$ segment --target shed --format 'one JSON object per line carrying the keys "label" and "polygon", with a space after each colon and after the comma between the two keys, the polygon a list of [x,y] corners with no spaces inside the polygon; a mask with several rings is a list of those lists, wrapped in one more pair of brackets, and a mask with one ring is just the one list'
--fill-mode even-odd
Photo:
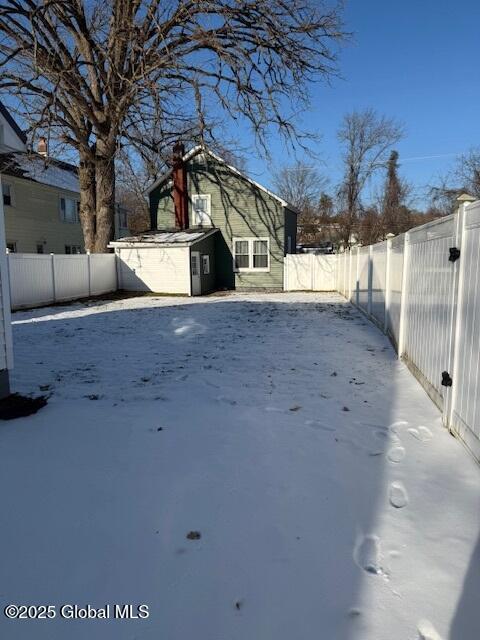
{"label": "shed", "polygon": [[192,296],[201,295],[214,290],[216,285],[215,268],[215,235],[219,229],[199,229],[192,228],[184,230],[152,231],[136,236],[123,238],[110,243],[110,247],[114,248],[117,258],[117,268],[119,288],[128,291],[149,291],[157,293],[178,294]]}

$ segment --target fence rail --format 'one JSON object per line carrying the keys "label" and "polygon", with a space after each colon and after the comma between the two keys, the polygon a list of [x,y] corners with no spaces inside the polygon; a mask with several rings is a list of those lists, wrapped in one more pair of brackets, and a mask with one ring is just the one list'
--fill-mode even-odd
{"label": "fence rail", "polygon": [[117,290],[116,258],[114,254],[48,255],[9,253],[7,259],[10,283],[11,310],[27,308],[102,294]]}
{"label": "fence rail", "polygon": [[390,240],[366,247],[356,248],[337,256],[336,289],[372,319],[390,338],[398,353],[442,412],[444,424],[463,441],[480,462],[480,205],[480,201],[469,205],[462,205],[457,213],[414,229]]}

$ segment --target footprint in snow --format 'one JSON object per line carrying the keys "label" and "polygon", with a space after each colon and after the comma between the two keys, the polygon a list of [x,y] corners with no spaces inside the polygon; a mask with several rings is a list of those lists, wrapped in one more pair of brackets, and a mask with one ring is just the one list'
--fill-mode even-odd
{"label": "footprint in snow", "polygon": [[432,439],[433,435],[431,431],[427,427],[423,426],[419,426],[418,428],[411,428],[407,430],[411,435],[417,439],[422,442],[427,442]]}
{"label": "footprint in snow", "polygon": [[399,420],[389,425],[388,430],[393,433],[397,434],[399,431],[400,427],[404,427],[408,426],[408,422],[403,420]]}
{"label": "footprint in snow", "polygon": [[393,463],[398,463],[402,461],[404,459],[405,455],[405,450],[403,446],[401,446],[397,445],[397,446],[392,447],[389,451],[387,455],[388,460]]}
{"label": "footprint in snow", "polygon": [[400,509],[404,507],[408,504],[408,496],[405,488],[402,483],[398,482],[394,482],[390,484],[389,498],[390,504],[394,507]]}
{"label": "footprint in snow", "polygon": [[374,535],[368,535],[359,537],[355,546],[353,556],[356,563],[360,568],[369,573],[376,575],[382,574],[382,569],[380,559],[381,555],[380,546],[380,539]]}
{"label": "footprint in snow", "polygon": [[441,636],[438,633],[430,621],[426,620],[422,620],[418,623],[417,630],[419,635],[418,636],[419,640],[442,640]]}

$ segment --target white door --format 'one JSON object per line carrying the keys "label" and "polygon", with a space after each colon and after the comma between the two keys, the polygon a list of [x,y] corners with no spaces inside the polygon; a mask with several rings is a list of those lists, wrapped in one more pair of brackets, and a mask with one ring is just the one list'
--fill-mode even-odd
{"label": "white door", "polygon": [[191,276],[192,290],[191,292],[192,296],[201,295],[201,289],[200,266],[200,253],[191,251]]}

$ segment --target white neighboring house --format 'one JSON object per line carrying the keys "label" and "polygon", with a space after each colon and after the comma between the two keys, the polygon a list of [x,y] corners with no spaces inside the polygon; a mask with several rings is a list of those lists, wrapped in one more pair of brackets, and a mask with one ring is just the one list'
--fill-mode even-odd
{"label": "white neighboring house", "polygon": [[[78,170],[77,166],[48,156],[48,148],[46,140],[41,138],[36,152],[27,149],[25,136],[5,106],[0,101],[0,172],[3,178],[1,195],[4,209],[7,248],[13,253],[46,253],[69,254],[84,253],[84,239],[79,217],[79,204],[80,200]],[[117,205],[115,211],[114,238],[128,236],[127,211]]]}

